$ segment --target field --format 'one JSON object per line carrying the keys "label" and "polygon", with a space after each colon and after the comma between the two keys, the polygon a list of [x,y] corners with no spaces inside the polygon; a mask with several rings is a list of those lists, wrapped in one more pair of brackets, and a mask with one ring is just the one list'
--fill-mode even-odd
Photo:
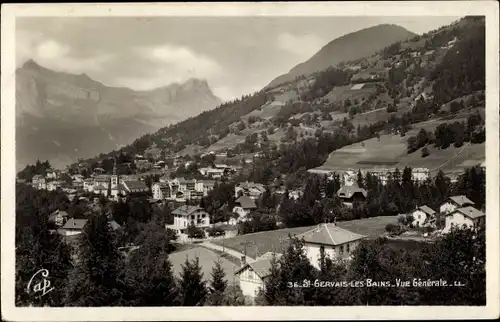
{"label": "field", "polygon": [[457,121],[457,119],[447,120],[448,121],[438,120],[428,121],[416,124],[412,130],[404,137],[397,135],[381,135],[379,140],[375,138],[370,139],[344,147],[331,153],[325,163],[316,169],[332,171],[340,171],[355,168],[380,168],[397,167],[401,169],[406,166],[417,167],[425,167],[432,170],[442,166],[443,171],[461,170],[466,167],[482,162],[485,158],[485,144],[474,144],[469,147],[464,146],[457,148],[452,146],[444,150],[440,150],[433,147],[429,147],[430,155],[423,159],[420,150],[408,155],[406,152],[406,143],[408,138],[417,134],[419,130],[423,128],[429,131],[433,131],[440,123],[448,123]]}
{"label": "field", "polygon": [[179,252],[175,252],[169,255],[169,259],[172,264],[175,276],[179,277],[179,275],[182,270],[182,266],[187,258],[191,260],[199,256],[199,262],[202,269],[204,280],[209,280],[211,277],[212,268],[217,260],[220,260],[226,274],[226,278],[230,284],[239,282],[238,277],[234,275],[234,271],[240,267],[227,259],[220,257],[217,253],[202,247],[196,247],[195,248],[191,248]]}
{"label": "field", "polygon": [[244,142],[246,136],[242,135],[236,135],[232,133],[229,133],[228,135],[220,140],[219,140],[204,150],[207,151],[217,151],[226,149],[230,148],[234,148],[237,144]]}
{"label": "field", "polygon": [[242,119],[246,119],[251,116],[254,116],[259,117],[263,119],[269,119],[277,115],[278,113],[281,109],[284,104],[284,102],[279,101],[275,101],[269,103],[262,106],[260,110],[255,110],[246,115],[242,117]]}
{"label": "field", "polygon": [[376,88],[364,88],[357,90],[350,90],[356,84],[351,84],[344,86],[339,86],[334,88],[327,94],[322,98],[327,98],[331,102],[339,102],[343,101],[348,98],[351,100],[365,98],[376,92]]}
{"label": "field", "polygon": [[388,121],[391,115],[398,117],[409,111],[412,108],[408,106],[400,106],[396,112],[392,113],[387,113],[386,107],[378,109],[355,115],[351,121],[354,127],[357,128],[359,124],[359,126],[369,125],[375,123],[379,121]]}
{"label": "field", "polygon": [[[282,251],[287,244],[287,239],[289,234],[293,236],[301,234],[314,228],[315,226],[290,228],[244,235],[226,239],[214,241],[213,243],[245,253],[245,247],[248,256],[255,258],[269,251]],[[389,223],[396,223],[398,217],[392,216],[385,217],[376,217],[336,223],[338,226],[366,236],[377,236],[381,234],[385,231],[385,226]]]}

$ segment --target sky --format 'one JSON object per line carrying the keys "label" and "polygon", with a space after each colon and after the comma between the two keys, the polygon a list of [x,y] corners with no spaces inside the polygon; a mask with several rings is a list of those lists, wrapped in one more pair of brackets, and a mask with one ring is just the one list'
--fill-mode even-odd
{"label": "sky", "polygon": [[296,65],[308,59],[333,39],[354,31],[384,23],[397,24],[415,33],[421,34],[452,22],[461,17],[365,17],[352,17],[84,17],[25,17],[16,19],[16,66],[20,67],[27,59],[32,59],[41,65],[50,69],[78,74],[84,73],[108,86],[123,86],[138,90],[147,90],[185,81],[191,78],[206,79],[214,93],[223,100],[230,100],[260,90],[276,77],[287,72]]}

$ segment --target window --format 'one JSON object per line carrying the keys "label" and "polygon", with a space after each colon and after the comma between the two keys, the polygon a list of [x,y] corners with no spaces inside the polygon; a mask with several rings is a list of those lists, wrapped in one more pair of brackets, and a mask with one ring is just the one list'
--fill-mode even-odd
{"label": "window", "polygon": [[343,254],[343,245],[340,245],[339,250],[340,248],[340,254]]}
{"label": "window", "polygon": [[205,218],[206,216],[206,214],[204,214],[203,213],[202,218]]}
{"label": "window", "polygon": [[349,242],[346,246],[346,252],[349,253],[350,251],[350,246]]}

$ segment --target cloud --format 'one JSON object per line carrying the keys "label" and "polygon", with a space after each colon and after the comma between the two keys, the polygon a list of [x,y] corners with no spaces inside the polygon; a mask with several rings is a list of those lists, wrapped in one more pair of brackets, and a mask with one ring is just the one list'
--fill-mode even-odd
{"label": "cloud", "polygon": [[161,87],[175,82],[179,83],[184,82],[191,78],[207,79],[210,85],[212,79],[219,77],[222,73],[222,68],[218,62],[206,55],[197,52],[187,47],[170,44],[164,44],[156,46],[138,47],[132,50],[136,56],[136,62],[148,71],[144,77],[137,77],[136,74],[132,76],[126,75],[117,78],[116,83],[125,86],[141,90],[146,90]]}
{"label": "cloud", "polygon": [[103,70],[105,64],[115,58],[116,54],[106,53],[98,53],[89,57],[83,58],[75,57],[70,46],[53,39],[44,39],[41,34],[24,31],[19,31],[18,40],[16,44],[16,64],[19,68],[27,59],[33,59],[43,66],[57,71],[61,71],[73,73],[79,73],[98,72]]}
{"label": "cloud", "polygon": [[325,44],[325,40],[313,34],[298,35],[294,35],[289,33],[282,33],[278,35],[277,43],[279,49],[286,51],[302,58],[308,58],[321,49]]}

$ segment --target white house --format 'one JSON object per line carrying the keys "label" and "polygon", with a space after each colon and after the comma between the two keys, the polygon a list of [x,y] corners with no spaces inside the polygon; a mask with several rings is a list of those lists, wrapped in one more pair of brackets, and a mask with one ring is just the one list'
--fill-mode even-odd
{"label": "white house", "polygon": [[58,181],[49,181],[46,185],[47,190],[50,191],[54,191],[61,187],[63,183],[64,182]]}
{"label": "white house", "polygon": [[466,207],[458,208],[445,215],[445,227],[442,232],[445,233],[449,233],[453,227],[462,228],[464,225],[471,228],[474,228],[485,223],[485,213],[471,206]]}
{"label": "white house", "polygon": [[61,234],[65,236],[77,235],[82,233],[84,227],[88,221],[87,219],[77,219],[71,218],[57,231]]}
{"label": "white house", "polygon": [[189,224],[191,223],[197,227],[202,228],[206,228],[210,226],[210,220],[209,215],[203,208],[196,206],[183,205],[172,212],[174,219],[174,225],[166,225],[166,228],[173,230],[178,234],[184,234]]}
{"label": "white house", "polygon": [[251,198],[247,196],[242,196],[236,200],[235,203],[235,207],[233,208],[233,212],[234,214],[238,214],[238,219],[231,218],[229,223],[231,224],[235,224],[240,221],[245,221],[247,217],[251,211],[257,208],[254,199]]}
{"label": "white house", "polygon": [[32,179],[32,186],[37,189],[46,189],[46,178],[41,175],[34,175]]}
{"label": "white house", "polygon": [[464,195],[461,195],[457,196],[453,196],[451,197],[445,202],[440,206],[440,213],[447,214],[448,214],[457,209],[462,207],[469,206],[473,206],[475,202],[473,202],[465,196]]}
{"label": "white house", "polygon": [[243,295],[253,298],[257,296],[260,289],[265,289],[265,283],[266,279],[270,274],[270,270],[272,266],[273,255],[278,261],[282,254],[269,252],[256,259],[247,262],[244,260],[241,267],[234,273],[239,276],[240,285]]}
{"label": "white house", "polygon": [[436,212],[432,209],[429,207],[425,205],[418,207],[409,214],[413,217],[413,220],[412,225],[415,227],[421,227],[425,225],[427,223],[434,222],[436,218]]}
{"label": "white house", "polygon": [[351,258],[351,255],[360,242],[365,236],[355,233],[339,227],[332,223],[327,223],[325,224],[321,224],[307,232],[296,237],[304,239],[307,256],[313,266],[319,269],[320,265],[319,261],[320,257],[320,250],[321,246],[324,246],[325,254],[329,256],[332,260],[347,260]]}
{"label": "white house", "polygon": [[412,180],[416,182],[423,182],[429,178],[430,174],[430,170],[427,168],[413,168],[412,171]]}
{"label": "white house", "polygon": [[58,172],[56,170],[52,169],[48,169],[46,172],[46,175],[48,179],[57,179],[58,177]]}
{"label": "white house", "polygon": [[169,198],[170,198],[171,194],[170,186],[168,183],[164,182],[157,182],[153,184],[152,185],[152,189],[153,199],[159,200],[163,200]]}
{"label": "white house", "polygon": [[92,192],[93,190],[94,184],[94,180],[91,178],[87,178],[89,179],[85,179],[83,183],[83,190],[88,192]]}

